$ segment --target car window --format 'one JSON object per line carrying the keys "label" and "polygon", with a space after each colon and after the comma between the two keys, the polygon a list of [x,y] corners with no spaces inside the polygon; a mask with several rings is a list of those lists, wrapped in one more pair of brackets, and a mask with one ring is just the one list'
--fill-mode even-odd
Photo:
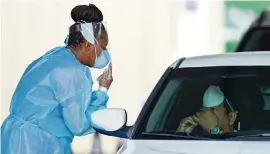
{"label": "car window", "polygon": [[[160,95],[156,98],[154,102],[151,102],[151,106],[155,106],[151,110],[149,109],[139,129],[137,138],[144,138],[143,133],[178,133],[182,121],[188,117],[191,117],[195,115],[199,112],[203,112],[205,108],[203,106],[206,101],[206,93],[209,89],[209,87],[218,87],[223,94],[224,98],[221,105],[213,108],[208,108],[216,112],[219,120],[218,125],[221,125],[221,121],[226,123],[226,120],[220,120],[220,113],[228,114],[227,118],[229,117],[229,113],[237,113],[233,124],[228,126],[232,127],[231,131],[224,131],[224,133],[219,133],[218,137],[222,139],[225,135],[232,137],[245,134],[246,133],[257,134],[270,133],[270,124],[267,119],[270,117],[270,66],[249,66],[233,67],[229,67],[212,67],[190,68],[183,68],[174,70],[170,75]],[[197,124],[190,133],[193,134],[210,137],[214,136],[213,134],[209,134],[202,126],[197,123]],[[208,101],[208,103],[215,103],[219,98]],[[226,110],[226,112],[221,112],[222,110]]]}

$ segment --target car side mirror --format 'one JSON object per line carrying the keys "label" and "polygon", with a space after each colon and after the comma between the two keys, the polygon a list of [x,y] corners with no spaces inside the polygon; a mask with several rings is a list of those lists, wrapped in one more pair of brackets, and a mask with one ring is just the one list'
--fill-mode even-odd
{"label": "car side mirror", "polygon": [[91,121],[94,129],[98,132],[102,134],[110,136],[114,136],[124,138],[128,138],[129,126],[126,126],[127,120],[127,115],[126,110],[118,108],[106,108],[108,109],[104,109],[98,110],[96,111],[91,114]]}

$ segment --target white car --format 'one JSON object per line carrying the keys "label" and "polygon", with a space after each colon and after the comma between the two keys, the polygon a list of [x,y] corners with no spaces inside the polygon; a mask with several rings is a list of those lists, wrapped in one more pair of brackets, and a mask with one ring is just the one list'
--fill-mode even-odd
{"label": "white car", "polygon": [[[149,97],[140,114],[136,122],[133,126],[126,126],[127,114],[124,109],[109,108],[97,111],[92,114],[91,119],[96,131],[106,135],[119,137],[128,139],[117,154],[270,154],[270,52],[240,52],[238,53],[233,53],[203,56],[187,58],[182,58],[172,64],[165,72]],[[226,97],[238,112],[237,118],[235,124],[234,132],[215,135],[204,135],[200,133],[189,132],[177,132],[181,119],[193,115],[200,110],[204,93],[209,85],[215,85],[220,87]]]}

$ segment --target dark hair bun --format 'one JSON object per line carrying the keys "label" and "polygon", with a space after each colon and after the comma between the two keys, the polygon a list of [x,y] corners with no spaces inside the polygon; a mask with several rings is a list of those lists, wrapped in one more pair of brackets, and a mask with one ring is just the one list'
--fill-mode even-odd
{"label": "dark hair bun", "polygon": [[103,20],[103,15],[101,11],[93,4],[89,4],[88,6],[86,5],[79,5],[73,8],[71,12],[71,16],[74,21],[76,22],[80,21],[91,22],[102,22]]}

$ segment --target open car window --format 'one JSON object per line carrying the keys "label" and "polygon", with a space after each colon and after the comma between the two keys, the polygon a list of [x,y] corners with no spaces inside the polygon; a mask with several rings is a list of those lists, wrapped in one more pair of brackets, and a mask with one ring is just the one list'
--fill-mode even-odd
{"label": "open car window", "polygon": [[[223,135],[218,135],[218,139],[223,139],[248,135],[269,134],[270,130],[270,124],[268,119],[270,116],[270,66],[231,66],[229,67],[211,67],[189,68],[184,68],[173,70],[161,93],[151,105],[155,107],[149,110],[141,126],[140,126],[137,138],[141,139],[145,138],[144,134],[148,134],[147,138],[157,138],[157,135],[151,136],[148,135],[152,133],[156,134],[160,133],[165,134],[171,134],[176,135],[179,133],[182,135],[178,130],[181,120],[185,118],[193,115],[200,110],[202,106],[204,93],[209,86],[212,85],[218,86],[231,104],[238,113],[236,120],[233,125],[235,131],[230,132]],[[196,131],[196,136],[211,138],[217,138],[217,136],[207,135],[204,133],[203,129],[197,126]]]}

